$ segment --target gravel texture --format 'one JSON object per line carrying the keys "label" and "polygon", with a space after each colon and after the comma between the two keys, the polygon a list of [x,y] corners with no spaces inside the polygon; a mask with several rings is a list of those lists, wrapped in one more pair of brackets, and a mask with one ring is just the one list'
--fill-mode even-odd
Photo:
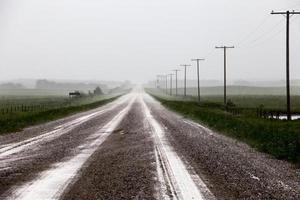
{"label": "gravel texture", "polygon": [[195,124],[164,108],[153,99],[147,101],[150,107],[154,116],[165,128],[171,143],[177,150],[195,169],[218,199],[294,199],[300,199],[300,170],[287,162],[274,159],[267,155],[256,151],[248,146],[242,143],[206,129]]}
{"label": "gravel texture", "polygon": [[108,138],[102,145],[100,149],[92,156],[87,167],[83,169],[81,174],[76,182],[65,194],[63,199],[67,200],[76,199],[84,199],[88,200],[101,199],[105,200],[132,199],[154,199],[155,191],[155,179],[156,169],[155,162],[153,141],[149,131],[144,128],[143,117],[142,113],[138,111],[141,109],[139,103],[134,103],[132,109],[118,127]]}
{"label": "gravel texture", "polygon": [[[128,105],[130,98],[142,95],[150,109],[151,113],[163,128],[168,142],[190,169],[197,173],[217,199],[300,199],[300,170],[288,162],[276,160],[265,154],[256,151],[245,144],[212,131],[200,125],[186,119],[166,109],[153,99],[143,94],[137,94],[118,104],[115,102],[94,110],[74,115],[64,119],[29,128],[21,132],[0,137],[0,147],[9,143],[22,141],[42,134],[46,131],[51,131],[57,126],[99,110],[113,106],[113,109],[94,117],[54,139],[45,141],[41,140],[29,148],[7,157],[0,156],[0,200],[8,196],[16,187],[37,177],[39,173],[48,169],[55,164],[69,159],[78,154],[78,147],[84,143],[87,137],[94,133],[110,121],[122,110]],[[155,141],[142,109],[140,101],[135,101],[131,108],[119,125],[108,137],[88,160],[69,186],[64,192],[62,198],[66,200],[73,199],[98,199],[102,200],[135,199],[157,199],[158,182],[155,153]]]}
{"label": "gravel texture", "polygon": [[[35,178],[38,173],[51,167],[52,164],[62,161],[76,154],[75,150],[88,136],[101,128],[105,124],[113,118],[116,113],[127,105],[123,103],[114,108],[110,111],[106,112],[99,116],[94,117],[55,139],[48,141],[44,141],[42,140],[28,149],[1,159],[0,160],[0,166],[4,165],[6,168],[0,168],[0,199],[10,194],[12,186],[20,185],[24,182]],[[98,111],[106,107],[97,109],[79,114],[63,119],[43,125],[29,128],[21,132],[3,136],[0,139],[1,143],[9,141],[9,143],[18,142],[29,138],[29,136],[37,136],[47,131],[51,131],[54,127],[58,126],[82,116]]]}

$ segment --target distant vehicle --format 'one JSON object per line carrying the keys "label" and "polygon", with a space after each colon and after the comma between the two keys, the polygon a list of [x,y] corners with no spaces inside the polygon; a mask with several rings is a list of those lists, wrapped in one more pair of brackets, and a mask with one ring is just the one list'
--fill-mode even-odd
{"label": "distant vehicle", "polygon": [[70,98],[82,97],[82,94],[78,91],[73,91],[75,92],[70,92],[69,95]]}

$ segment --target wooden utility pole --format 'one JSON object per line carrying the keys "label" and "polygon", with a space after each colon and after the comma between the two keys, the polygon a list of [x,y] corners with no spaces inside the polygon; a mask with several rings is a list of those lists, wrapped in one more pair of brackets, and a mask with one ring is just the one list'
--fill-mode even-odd
{"label": "wooden utility pole", "polygon": [[157,77],[156,82],[156,87],[158,90],[159,86],[159,75],[155,76]]}
{"label": "wooden utility pole", "polygon": [[183,64],[179,66],[183,66],[184,68],[184,96],[186,96],[186,70],[188,66],[192,66],[191,65]]}
{"label": "wooden utility pole", "polygon": [[192,61],[196,61],[197,63],[197,81],[198,85],[197,83],[198,89],[198,100],[200,103],[200,82],[199,67],[200,61],[204,61],[206,59],[202,59],[198,58],[199,59],[192,59]]}
{"label": "wooden utility pole", "polygon": [[168,94],[168,82],[167,84],[168,80],[167,79],[168,75],[165,75],[165,82],[166,90],[166,94]]}
{"label": "wooden utility pole", "polygon": [[175,81],[176,87],[176,97],[178,94],[178,76],[177,75],[178,71],[181,71],[176,69],[172,71],[175,71],[175,75],[176,83]]}
{"label": "wooden utility pole", "polygon": [[158,79],[158,88],[161,89],[162,87],[161,83],[163,82],[163,75],[157,75]]}
{"label": "wooden utility pole", "polygon": [[227,88],[226,83],[226,67],[227,57],[226,53],[227,49],[230,49],[235,47],[233,46],[218,46],[220,47],[216,46],[218,47],[214,47],[218,49],[223,49],[224,51],[224,104],[226,107],[227,101],[227,96],[226,91],[227,93],[226,86]]}
{"label": "wooden utility pole", "polygon": [[290,18],[291,16],[296,14],[300,14],[300,12],[291,11],[281,12],[276,12],[272,11],[271,14],[278,14],[286,16],[287,21],[286,22],[286,90],[287,98],[286,102],[287,108],[287,120],[291,120],[291,109],[290,92],[290,75],[289,70],[290,66],[289,55],[290,54],[289,51],[289,34],[290,22]]}
{"label": "wooden utility pole", "polygon": [[170,96],[172,96],[172,80],[173,82],[172,78],[174,74],[168,74],[170,77]]}

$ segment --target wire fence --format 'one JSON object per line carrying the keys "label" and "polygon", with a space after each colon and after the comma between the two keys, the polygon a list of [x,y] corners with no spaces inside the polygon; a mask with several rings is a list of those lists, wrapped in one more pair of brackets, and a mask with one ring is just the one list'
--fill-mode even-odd
{"label": "wire fence", "polygon": [[13,99],[0,99],[0,116],[11,114],[23,113],[34,112],[40,112],[48,110],[57,109],[67,107],[80,105],[95,102],[95,101],[103,99],[103,97],[102,96],[98,96],[92,97],[87,96],[85,97],[78,97],[74,98],[62,97],[52,98],[54,97],[48,98],[34,98],[26,99],[19,98]]}

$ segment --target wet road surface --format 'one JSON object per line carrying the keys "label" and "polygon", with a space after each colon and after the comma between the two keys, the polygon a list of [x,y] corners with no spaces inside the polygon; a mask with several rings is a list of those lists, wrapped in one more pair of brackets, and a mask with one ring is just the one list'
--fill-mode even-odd
{"label": "wet road surface", "polygon": [[106,105],[93,110],[42,125],[29,128],[21,132],[0,136],[0,199],[114,199],[208,199],[300,199],[300,170],[286,162],[273,159],[269,156],[256,151],[244,144],[214,132],[203,126],[186,119],[164,108],[154,99],[142,91],[135,91]]}

